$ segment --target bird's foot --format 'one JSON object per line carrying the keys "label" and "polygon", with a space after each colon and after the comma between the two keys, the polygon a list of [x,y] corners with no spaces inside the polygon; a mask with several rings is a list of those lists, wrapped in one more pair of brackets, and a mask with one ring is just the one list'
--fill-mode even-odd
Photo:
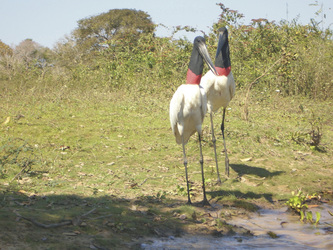
{"label": "bird's foot", "polygon": [[206,206],[210,206],[211,208],[211,205],[205,196],[204,200],[199,203],[199,205],[203,206],[202,207]]}

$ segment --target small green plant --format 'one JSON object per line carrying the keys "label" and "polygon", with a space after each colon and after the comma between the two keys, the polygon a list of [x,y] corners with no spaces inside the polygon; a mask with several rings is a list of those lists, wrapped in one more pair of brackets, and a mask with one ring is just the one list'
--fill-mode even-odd
{"label": "small green plant", "polygon": [[268,231],[267,234],[273,239],[279,238],[279,236],[275,233],[271,231]]}
{"label": "small green plant", "polygon": [[312,112],[312,116],[309,122],[311,126],[311,131],[309,132],[309,136],[310,138],[309,143],[310,147],[312,150],[317,149],[321,141],[322,135],[322,123],[320,117],[316,117],[313,111]]}
{"label": "small green plant", "polygon": [[156,196],[158,198],[156,199],[162,200],[166,198],[166,191],[159,191]]}
{"label": "small green plant", "polygon": [[304,221],[305,216],[303,211],[301,211],[300,214],[300,221]]}
{"label": "small green plant", "polygon": [[13,180],[19,177],[24,173],[28,173],[37,162],[33,147],[29,145],[29,143],[24,140],[20,138],[15,138],[13,139],[9,139],[7,142],[0,146],[0,178],[6,178],[8,173],[11,171],[13,172],[20,171],[14,176]]}
{"label": "small green plant", "polygon": [[312,211],[307,211],[306,214],[306,221],[311,222],[309,223],[313,223],[313,216]]}
{"label": "small green plant", "polygon": [[225,220],[223,220],[219,218],[217,219],[216,220],[216,224],[217,228],[223,228],[223,227],[228,225]]}
{"label": "small green plant", "polygon": [[303,195],[301,190],[300,189],[296,195],[295,196],[295,192],[292,192],[293,197],[292,197],[285,203],[291,210],[297,212],[295,213],[301,214],[301,210],[302,211],[308,208],[308,207],[305,203],[306,197],[307,196]]}
{"label": "small green plant", "polygon": [[292,140],[298,144],[301,144],[309,146],[311,150],[323,151],[322,147],[320,147],[320,143],[322,138],[322,123],[321,118],[316,116],[312,110],[312,114],[310,118],[308,118],[308,121],[311,127],[311,129],[307,131],[297,131],[290,134],[291,140]]}
{"label": "small green plant", "polygon": [[300,212],[301,216],[300,221],[303,222],[307,222],[315,225],[315,226],[319,223],[321,216],[320,212],[317,211],[316,214],[316,219],[314,222],[312,211],[302,211]]}
{"label": "small green plant", "polygon": [[[292,192],[293,197],[292,197],[285,203],[289,208],[290,209],[300,215],[300,221],[303,222],[307,222],[316,225],[318,224],[321,217],[321,216],[320,212],[316,212],[316,219],[314,222],[312,211],[306,211],[307,208],[308,210],[308,206],[305,202],[307,198],[308,197],[312,197],[312,196],[304,195],[300,189],[296,195],[295,196],[295,192]],[[317,197],[314,193],[313,197]]]}
{"label": "small green plant", "polygon": [[177,184],[177,188],[176,193],[181,196],[186,196],[187,195],[187,191],[185,187],[178,185]]}
{"label": "small green plant", "polygon": [[314,224],[317,225],[318,224],[321,217],[320,211],[319,213],[317,210],[316,215],[316,220]]}

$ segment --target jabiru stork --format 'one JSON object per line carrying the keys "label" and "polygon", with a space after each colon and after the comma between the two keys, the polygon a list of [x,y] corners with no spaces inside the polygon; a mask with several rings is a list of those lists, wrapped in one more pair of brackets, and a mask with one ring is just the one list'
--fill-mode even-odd
{"label": "jabiru stork", "polygon": [[219,35],[219,39],[216,53],[215,62],[215,67],[217,71],[218,75],[216,75],[209,71],[202,77],[200,84],[204,89],[207,96],[207,110],[210,115],[211,125],[212,140],[214,148],[216,167],[218,183],[221,183],[221,181],[219,173],[217,156],[216,149],[216,139],[214,134],[213,117],[213,112],[216,112],[219,108],[223,107],[223,112],[221,128],[223,138],[225,158],[225,173],[229,178],[229,162],[226,145],[225,138],[224,128],[225,118],[226,109],[229,103],[232,99],[235,94],[235,83],[233,75],[231,71],[231,66],[229,46],[228,37],[228,32],[227,28],[223,27],[218,30]]}
{"label": "jabiru stork", "polygon": [[178,87],[171,100],[169,114],[171,127],[177,143],[182,145],[186,180],[187,184],[188,204],[192,204],[190,196],[188,177],[187,163],[188,163],[185,150],[185,146],[192,135],[196,132],[198,132],[200,153],[200,160],[202,177],[203,199],[203,205],[210,205],[206,197],[202,150],[201,141],[202,129],[202,125],[207,109],[207,101],[204,89],[199,85],[201,78],[205,61],[213,73],[216,74],[216,70],[210,57],[203,37],[199,36],[194,39],[193,48],[188,68],[186,79],[186,83]]}

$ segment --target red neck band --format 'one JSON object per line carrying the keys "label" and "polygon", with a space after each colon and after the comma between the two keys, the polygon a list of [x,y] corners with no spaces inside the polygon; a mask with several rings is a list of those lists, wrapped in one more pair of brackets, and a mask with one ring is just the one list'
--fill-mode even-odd
{"label": "red neck band", "polygon": [[201,81],[202,74],[198,75],[197,75],[194,73],[193,73],[189,68],[187,72],[186,83],[189,84],[195,84],[199,85],[200,83],[200,79]]}
{"label": "red neck band", "polygon": [[219,76],[228,76],[231,71],[231,67],[230,66],[226,68],[215,67],[217,72]]}

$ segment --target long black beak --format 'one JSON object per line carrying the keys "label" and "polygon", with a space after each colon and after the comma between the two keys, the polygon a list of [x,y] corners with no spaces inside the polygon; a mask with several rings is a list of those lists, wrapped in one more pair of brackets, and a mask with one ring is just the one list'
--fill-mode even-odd
{"label": "long black beak", "polygon": [[210,69],[215,75],[219,75],[218,74],[215,68],[214,64],[211,59],[208,52],[206,45],[204,42],[200,42],[198,45],[199,52]]}
{"label": "long black beak", "polygon": [[229,45],[228,38],[228,30],[224,27],[223,27],[218,30],[219,34],[219,39],[216,53],[215,60],[215,66],[219,68],[227,68],[231,66],[230,57]]}
{"label": "long black beak", "polygon": [[222,51],[223,45],[224,47],[227,42],[228,42],[227,37],[228,31],[227,33],[226,27],[225,29],[224,27],[219,29],[219,39],[218,46],[217,50],[216,57],[218,57],[218,54]]}

